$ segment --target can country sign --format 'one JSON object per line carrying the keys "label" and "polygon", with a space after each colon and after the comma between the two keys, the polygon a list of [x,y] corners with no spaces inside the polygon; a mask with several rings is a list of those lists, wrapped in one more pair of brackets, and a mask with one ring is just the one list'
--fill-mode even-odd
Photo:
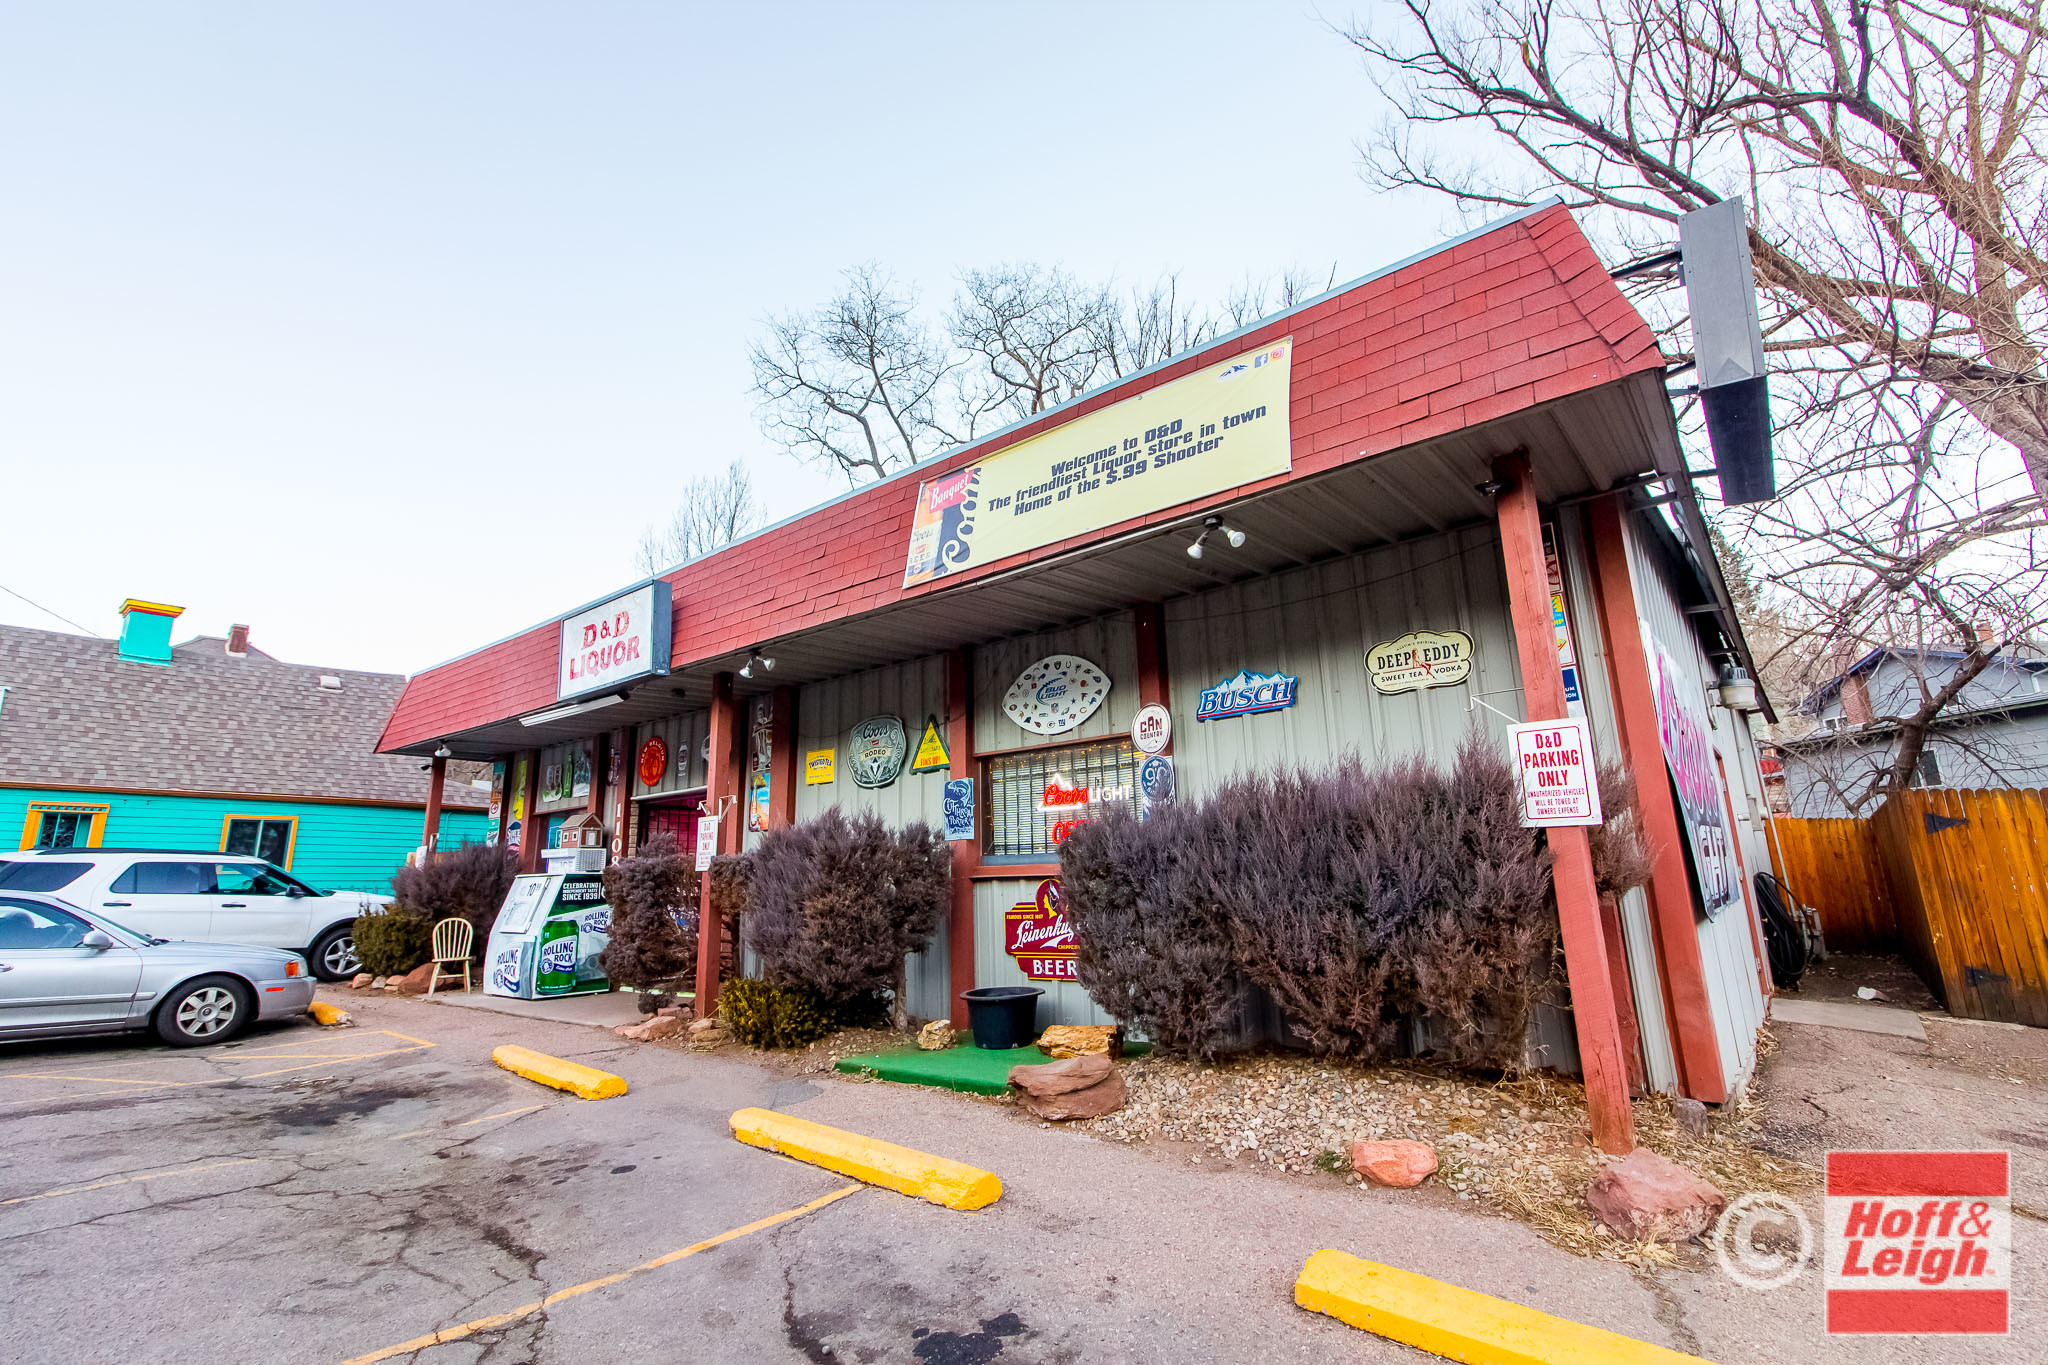
{"label": "can country sign", "polygon": [[920,486],[914,511],[903,586],[914,586],[1290,470],[1291,466],[1289,403],[1292,339],[1286,337],[1074,419]]}
{"label": "can country sign", "polygon": [[1066,915],[1060,885],[1056,878],[1042,881],[1033,901],[1018,903],[1005,913],[1005,949],[1029,980],[1075,980],[1076,947],[1072,927]]}
{"label": "can country sign", "polygon": [[1827,1330],[1833,1334],[2006,1334],[2009,1330],[2012,1216],[2007,1152],[1924,1151],[1920,1152],[1832,1152],[1827,1159],[1826,1238]]}

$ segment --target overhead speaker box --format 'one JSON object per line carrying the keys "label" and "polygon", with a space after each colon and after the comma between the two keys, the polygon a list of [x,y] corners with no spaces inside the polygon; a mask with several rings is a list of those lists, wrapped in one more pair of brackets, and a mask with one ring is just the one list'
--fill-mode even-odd
{"label": "overhead speaker box", "polygon": [[1692,323],[1699,388],[1724,503],[1737,506],[1776,499],[1768,388],[1754,273],[1749,246],[1744,199],[1739,196],[1683,215],[1679,227],[1681,263]]}

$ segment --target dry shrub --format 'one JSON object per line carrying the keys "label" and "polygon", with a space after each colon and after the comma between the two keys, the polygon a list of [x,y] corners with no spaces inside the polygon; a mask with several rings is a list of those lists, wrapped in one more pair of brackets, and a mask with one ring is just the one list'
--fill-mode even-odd
{"label": "dry shrub", "polygon": [[1229,1039],[1241,996],[1228,921],[1219,902],[1194,894],[1197,856],[1205,851],[1202,813],[1187,805],[1167,804],[1142,824],[1122,808],[1112,807],[1104,818],[1075,828],[1061,848],[1061,884],[1077,943],[1076,976],[1086,991],[1113,1018],[1141,1024],[1152,1041],[1163,1049],[1213,1059]]}
{"label": "dry shrub", "polygon": [[892,988],[899,1022],[905,1017],[903,982],[905,956],[928,946],[951,899],[951,851],[940,833],[919,822],[894,831],[870,812],[849,819],[836,806],[811,821],[768,832],[746,856],[749,867],[745,880],[746,939],[760,961],[763,978],[777,987],[810,991],[829,1008],[848,1006],[867,993]]}
{"label": "dry shrub", "polygon": [[1062,848],[1062,881],[1079,945],[1076,976],[1111,1015],[1141,1024],[1162,1048],[1209,1057],[1227,1047],[1243,979],[1271,993],[1296,1033],[1317,1053],[1381,1059],[1398,1051],[1408,1021],[1427,1016],[1440,1026],[1445,1051],[1459,1064],[1507,1067],[1521,1062],[1529,1009],[1549,980],[1557,933],[1550,893],[1550,855],[1540,832],[1521,828],[1516,776],[1493,742],[1474,733],[1447,770],[1412,761],[1370,772],[1352,755],[1321,771],[1238,776],[1202,802],[1164,806],[1146,824],[1114,817],[1077,829]]}
{"label": "dry shrub", "polygon": [[1648,881],[1652,873],[1651,857],[1643,829],[1636,779],[1626,764],[1610,761],[1599,764],[1598,777],[1604,825],[1588,829],[1597,891],[1604,897],[1619,897]]}
{"label": "dry shrub", "polygon": [[455,916],[469,921],[474,931],[473,947],[480,956],[517,871],[517,855],[500,845],[469,844],[454,852],[435,856],[423,865],[402,867],[391,878],[395,902],[427,917],[432,923]]}
{"label": "dry shrub", "polygon": [[603,886],[610,913],[609,942],[599,957],[599,964],[611,979],[654,993],[673,986],[693,971],[697,954],[696,903],[698,889],[693,856],[682,851],[673,835],[659,834],[647,840],[633,857],[619,859],[603,872]]}

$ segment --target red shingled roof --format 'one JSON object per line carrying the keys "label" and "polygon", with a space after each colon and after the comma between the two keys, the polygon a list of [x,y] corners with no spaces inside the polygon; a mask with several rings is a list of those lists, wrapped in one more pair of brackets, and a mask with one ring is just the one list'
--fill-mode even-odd
{"label": "red shingled roof", "polygon": [[[1021,562],[1185,516],[1198,504],[1181,505],[907,590],[901,586],[912,511],[920,482],[1207,365],[1291,334],[1295,340],[1291,378],[1292,472],[1200,501],[1220,503],[1662,366],[1654,337],[1563,207],[1545,207],[1502,223],[1132,379],[1085,395],[1034,422],[1009,429],[908,476],[876,484],[672,571],[675,669],[1017,566]],[[554,702],[558,626],[551,622],[411,678],[386,727],[379,748],[388,751],[543,708]]]}

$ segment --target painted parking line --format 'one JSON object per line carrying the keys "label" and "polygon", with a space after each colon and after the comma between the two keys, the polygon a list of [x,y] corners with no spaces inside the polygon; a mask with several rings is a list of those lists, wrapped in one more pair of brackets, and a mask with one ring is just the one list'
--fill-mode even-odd
{"label": "painted parking line", "polygon": [[0,1207],[23,1204],[62,1196],[82,1193],[124,1185],[144,1182],[263,1162],[265,1158],[250,1158],[214,1162],[145,1174],[114,1178],[83,1185],[65,1187],[31,1195],[0,1199]]}
{"label": "painted parking line", "polygon": [[351,1358],[342,1365],[367,1365],[470,1337],[477,1333],[495,1330],[543,1311],[564,1300],[604,1288],[653,1271],[750,1234],[800,1218],[864,1189],[856,1182],[807,1203],[733,1229],[614,1274],[567,1287],[538,1300],[506,1312],[484,1317]]}
{"label": "painted parking line", "polygon": [[[386,1029],[351,1034],[344,1040],[326,1036],[248,1051],[197,1053],[103,1064],[105,1070],[89,1066],[64,1069],[50,1068],[0,1072],[0,1082],[26,1082],[67,1087],[53,1091],[0,1101],[0,1107],[88,1098],[113,1097],[258,1079],[421,1051],[437,1045]],[[190,1079],[158,1079],[144,1073],[191,1066],[240,1066],[277,1060],[291,1064]],[[394,1040],[397,1045],[364,1048],[379,1037]],[[80,1084],[104,1088],[80,1091]]]}

